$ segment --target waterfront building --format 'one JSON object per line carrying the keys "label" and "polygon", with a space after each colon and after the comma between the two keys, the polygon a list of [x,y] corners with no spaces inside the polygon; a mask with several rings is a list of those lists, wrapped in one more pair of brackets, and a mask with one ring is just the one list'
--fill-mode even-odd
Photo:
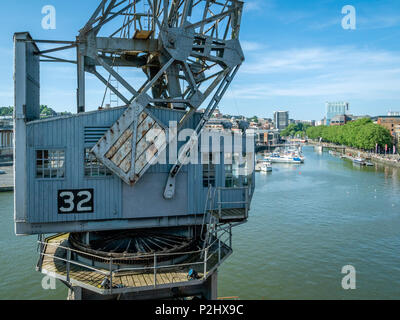
{"label": "waterfront building", "polygon": [[12,116],[0,116],[0,128],[3,127],[8,127],[13,125],[13,121]]}
{"label": "waterfront building", "polygon": [[377,124],[378,124],[384,127],[390,131],[393,137],[395,136],[395,127],[398,125],[400,125],[400,116],[378,116],[377,119]]}
{"label": "waterfront building", "polygon": [[269,146],[275,145],[279,144],[280,140],[280,134],[278,130],[260,130],[260,129],[256,131],[256,142],[259,143]]}
{"label": "waterfront building", "polygon": [[216,118],[222,118],[223,116],[219,109],[220,108],[216,108],[216,109],[213,113],[213,117]]}
{"label": "waterfront building", "polygon": [[349,103],[347,102],[327,102],[326,105],[326,125],[330,125],[330,122],[332,118],[338,115],[345,115],[348,110],[349,112]]}
{"label": "waterfront building", "polygon": [[13,127],[0,127],[0,152],[1,154],[1,150],[7,149],[11,149],[13,146]]}
{"label": "waterfront building", "polygon": [[400,116],[400,112],[398,111],[389,111],[388,114],[388,116]]}
{"label": "waterfront building", "polygon": [[274,114],[274,118],[275,128],[279,130],[283,130],[287,128],[289,124],[289,112],[287,111],[276,111]]}
{"label": "waterfront building", "polygon": [[373,118],[369,115],[358,115],[358,116],[350,114],[345,115],[347,116],[352,120],[350,121],[355,121],[361,119],[365,119],[365,118],[369,119]]}
{"label": "waterfront building", "polygon": [[0,117],[0,155],[10,153],[13,146],[13,128],[12,117],[10,116],[4,116]]}
{"label": "waterfront building", "polygon": [[306,124],[311,126],[315,126],[316,125],[316,121],[314,120],[295,120],[295,124]]}
{"label": "waterfront building", "polygon": [[252,129],[257,130],[258,128],[258,123],[254,122],[250,122],[249,127],[249,129]]}
{"label": "waterfront building", "polygon": [[400,150],[399,147],[400,149],[400,125],[395,125],[394,130],[395,143],[397,150]]}
{"label": "waterfront building", "polygon": [[341,126],[346,124],[347,122],[352,121],[352,118],[346,115],[336,115],[331,119],[330,124],[332,126]]}

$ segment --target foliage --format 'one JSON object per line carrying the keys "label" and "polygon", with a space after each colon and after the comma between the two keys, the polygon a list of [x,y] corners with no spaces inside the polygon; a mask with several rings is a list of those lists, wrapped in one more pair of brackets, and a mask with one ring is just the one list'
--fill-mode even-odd
{"label": "foliage", "polygon": [[7,107],[0,107],[0,116],[12,116],[13,114],[13,107],[11,106]]}
{"label": "foliage", "polygon": [[367,150],[375,149],[376,143],[383,148],[387,143],[388,147],[392,147],[393,143],[393,138],[389,130],[377,124],[375,124],[368,118],[350,122],[343,126],[321,126],[308,128],[306,132],[307,136],[311,139],[318,139],[322,138],[323,141],[344,145],[351,147]]}
{"label": "foliage", "polygon": [[[56,116],[59,115],[54,110],[46,105],[40,105],[40,114],[41,118],[44,118]],[[12,106],[8,106],[10,107],[0,107],[0,116],[12,116],[13,114],[14,107]],[[68,112],[61,112],[60,115],[69,115],[72,113]]]}
{"label": "foliage", "polygon": [[40,113],[41,117],[47,117],[56,116],[57,114],[54,110],[50,108],[46,105],[40,105]]}
{"label": "foliage", "polygon": [[253,117],[247,119],[248,121],[258,123],[259,121],[257,116],[253,116]]}
{"label": "foliage", "polygon": [[281,132],[281,136],[284,137],[304,137],[306,133],[307,129],[311,127],[309,124],[297,123],[299,124],[290,124],[286,129]]}

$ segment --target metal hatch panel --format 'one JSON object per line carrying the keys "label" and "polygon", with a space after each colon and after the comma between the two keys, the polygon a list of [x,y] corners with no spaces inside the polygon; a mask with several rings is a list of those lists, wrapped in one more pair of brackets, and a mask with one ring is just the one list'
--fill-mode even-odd
{"label": "metal hatch panel", "polygon": [[106,133],[91,150],[102,163],[111,170],[125,182],[130,185],[134,185],[153,163],[156,159],[158,154],[164,150],[166,146],[167,136],[166,138],[167,131],[164,125],[147,109],[135,100],[127,109],[120,118]]}

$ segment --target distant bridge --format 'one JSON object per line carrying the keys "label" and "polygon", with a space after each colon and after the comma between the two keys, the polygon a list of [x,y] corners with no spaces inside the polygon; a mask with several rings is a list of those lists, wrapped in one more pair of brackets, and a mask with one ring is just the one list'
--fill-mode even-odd
{"label": "distant bridge", "polygon": [[330,143],[318,142],[314,142],[310,141],[308,142],[316,147],[321,149],[322,152],[325,149],[333,149],[337,151],[342,151],[344,154],[345,152],[345,151],[348,147],[341,145],[335,145]]}

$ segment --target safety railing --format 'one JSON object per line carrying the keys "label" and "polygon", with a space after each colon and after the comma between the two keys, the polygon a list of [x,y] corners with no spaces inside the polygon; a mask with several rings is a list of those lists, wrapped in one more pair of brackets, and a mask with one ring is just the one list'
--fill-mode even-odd
{"label": "safety railing", "polygon": [[[249,187],[234,187],[230,188],[224,187],[219,187],[217,190],[218,194],[217,205],[218,214],[219,218],[222,218],[222,211],[225,207],[227,205],[236,205],[239,207],[244,206],[245,213],[245,217],[247,220],[248,216],[249,209],[250,203],[250,196],[251,188]],[[223,198],[223,192],[230,191],[234,191],[236,190],[243,190],[244,192],[244,200],[240,201],[224,201]]]}
{"label": "safety railing", "polygon": [[[115,278],[122,273],[144,273],[148,274],[150,270],[153,274],[153,287],[156,288],[161,284],[157,283],[157,275],[169,269],[195,270],[197,275],[203,274],[197,278],[187,276],[187,281],[206,279],[210,271],[219,265],[227,254],[231,252],[232,242],[232,235],[231,228],[225,228],[218,236],[214,238],[210,245],[203,249],[194,251],[170,253],[158,253],[133,255],[115,258],[101,256],[85,252],[65,246],[63,246],[59,243],[54,243],[38,240],[38,245],[40,249],[40,255],[38,267],[41,271],[45,256],[46,257],[65,263],[65,277],[68,284],[73,279],[80,282],[71,272],[71,266],[74,265],[104,276],[101,287],[111,294],[116,288],[122,288],[115,285]],[[139,259],[153,259],[153,265],[123,268],[115,264],[115,261],[121,262],[130,260],[134,258]],[[73,259],[73,253],[89,258],[95,261],[102,261],[102,265],[108,265],[108,269],[93,266],[82,263]],[[161,264],[164,259],[168,257],[173,261],[174,257],[180,257],[186,256],[191,258],[199,256],[198,260],[193,261],[168,264]],[[53,246],[59,249],[65,250],[65,254],[59,255],[46,253],[46,246]],[[178,282],[172,277],[172,283],[182,282],[181,277]],[[216,256],[214,263],[209,260]]]}

